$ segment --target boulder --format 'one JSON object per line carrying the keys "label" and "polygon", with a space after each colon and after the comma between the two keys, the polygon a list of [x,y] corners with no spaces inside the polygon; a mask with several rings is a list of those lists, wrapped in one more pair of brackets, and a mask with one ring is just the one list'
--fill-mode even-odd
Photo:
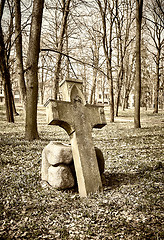
{"label": "boulder", "polygon": [[65,164],[70,164],[72,161],[72,153],[71,146],[67,144],[63,144],[58,142],[52,142],[52,141],[43,149],[42,154],[42,159],[41,176],[42,180],[48,181],[48,169],[51,165],[56,166],[57,166],[64,163]]}
{"label": "boulder", "polygon": [[[71,145],[55,142],[51,142],[43,149],[42,154],[42,159],[41,176],[42,180],[46,180],[49,184],[55,188],[60,189],[65,189],[70,188],[78,184],[77,183],[77,182],[75,169],[73,160],[72,153]],[[105,164],[103,154],[101,150],[95,146],[95,150],[100,174],[101,176],[104,171],[104,166]]]}
{"label": "boulder", "polygon": [[48,160],[49,164],[54,165],[59,165],[61,163],[70,164],[72,161],[72,153],[71,146],[67,144],[59,143],[58,142],[56,143],[51,141],[44,149],[43,151],[45,151],[47,160]]}
{"label": "boulder", "polygon": [[65,189],[71,188],[74,187],[75,183],[74,178],[71,171],[69,167],[65,165],[59,165],[61,166],[53,167],[55,166],[50,166],[48,170],[48,183],[53,187],[60,190]]}

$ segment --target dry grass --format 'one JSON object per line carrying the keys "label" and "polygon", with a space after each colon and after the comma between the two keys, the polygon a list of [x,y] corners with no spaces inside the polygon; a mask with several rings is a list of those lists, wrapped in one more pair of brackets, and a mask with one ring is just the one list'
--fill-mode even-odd
{"label": "dry grass", "polygon": [[0,191],[1,196],[0,201],[0,239],[7,239],[106,239],[164,239],[163,228],[163,163],[164,157],[163,153],[164,145],[164,112],[160,111],[157,115],[152,114],[152,110],[147,111],[141,110],[141,119],[142,129],[133,129],[133,110],[128,110],[120,113],[120,117],[116,118],[115,123],[110,123],[101,130],[93,129],[93,138],[95,145],[102,150],[106,161],[103,185],[104,183],[104,193],[99,195],[95,194],[90,199],[80,199],[78,193],[73,189],[65,191],[59,191],[55,190],[48,185],[42,185],[40,177],[41,155],[43,148],[51,141],[56,141],[69,142],[69,138],[63,130],[54,126],[50,126],[46,125],[45,111],[43,107],[39,107],[38,116],[38,128],[41,139],[33,142],[29,142],[24,139],[24,123],[22,110],[20,106],[17,106],[20,115],[15,118],[16,120],[14,124],[6,122],[4,108],[0,105],[0,111],[1,117],[0,124],[0,142],[1,146],[0,173],[1,186]]}

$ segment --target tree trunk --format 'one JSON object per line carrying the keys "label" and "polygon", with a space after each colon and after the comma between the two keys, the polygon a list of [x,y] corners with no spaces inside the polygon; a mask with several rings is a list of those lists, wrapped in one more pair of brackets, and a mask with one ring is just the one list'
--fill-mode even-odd
{"label": "tree trunk", "polygon": [[[2,64],[1,62],[3,61],[0,61],[1,68],[2,78],[4,85],[5,104],[6,108],[6,113],[7,121],[9,122],[13,122],[14,124],[14,121],[13,107],[12,102],[13,104],[12,98],[12,92],[11,88],[10,75],[9,70],[6,66],[6,64],[4,60]],[[0,48],[0,58],[3,59],[4,59],[4,55],[2,58],[3,53],[2,55],[1,51],[1,45]],[[0,40],[1,38],[1,32],[0,34]]]}
{"label": "tree trunk", "polygon": [[[123,65],[121,62],[121,67],[119,72],[118,75],[118,80],[117,78],[118,82],[117,84],[118,84],[117,88],[116,103],[116,110],[115,114],[117,118],[118,116],[118,112],[120,103],[120,99],[121,91],[123,80]],[[123,59],[122,60],[123,62]]]}
{"label": "tree trunk", "polygon": [[141,86],[141,32],[142,14],[143,0],[136,0],[136,71],[135,88],[135,104],[134,121],[134,126],[135,128],[139,128],[141,127],[140,120],[140,110]]}
{"label": "tree trunk", "polygon": [[126,71],[125,81],[126,79],[125,84],[125,90],[123,104],[123,111],[126,107],[127,109],[129,105],[129,96],[133,86],[133,84],[135,81],[135,73],[133,73],[133,70],[135,62],[135,53],[133,53],[133,55],[131,64],[130,66],[129,58],[129,54],[126,62],[125,73]]}
{"label": "tree trunk", "polygon": [[16,110],[15,102],[13,92],[12,93],[12,97],[11,95],[12,101],[12,103],[13,113],[16,117],[17,116],[19,115]]}
{"label": "tree trunk", "polygon": [[26,89],[24,75],[23,64],[22,47],[22,41],[21,24],[21,15],[20,0],[14,0],[15,2],[15,34],[16,42],[15,40],[16,54],[17,72],[18,76],[19,90],[20,90],[21,100],[25,111],[26,101]]}
{"label": "tree trunk", "polygon": [[110,105],[109,103],[110,107],[110,122],[114,122],[114,103],[113,88],[113,80],[112,71],[111,62],[110,60],[109,75],[110,91],[109,89],[110,97]]}
{"label": "tree trunk", "polygon": [[106,54],[107,62],[109,64],[107,64],[109,72],[108,73],[109,79],[108,79],[110,84],[109,85],[110,91],[109,89],[110,97],[110,122],[114,122],[114,100],[113,85],[113,81],[112,66],[112,28],[113,24],[111,19],[110,28],[109,44],[109,54],[108,59]]}
{"label": "tree trunk", "polygon": [[[154,50],[151,51],[153,55],[153,58],[155,62],[156,66],[156,76],[154,90],[153,103],[154,113],[158,113],[159,103],[159,87],[162,83],[162,81],[160,85],[160,80],[162,80],[162,76],[163,76],[161,71],[162,69],[160,65],[163,58],[163,56],[161,55],[164,44],[164,33],[163,35],[164,30],[163,26],[164,18],[164,13],[162,9],[163,7],[163,1],[161,0],[154,0],[156,1],[151,1],[149,6],[148,7],[149,12],[151,20],[151,23],[147,22],[147,24],[146,25],[150,35],[150,37],[154,44]],[[152,24],[153,22],[153,26]]]}
{"label": "tree trunk", "polygon": [[100,0],[97,1],[99,7],[102,19],[103,33],[103,47],[106,60],[107,66],[107,77],[109,82],[109,86],[110,90],[109,89],[110,101],[110,122],[114,122],[114,104],[113,87],[113,83],[112,66],[112,31],[113,27],[114,19],[112,19],[113,15],[113,9],[110,9],[110,24],[109,39],[107,39],[106,19],[107,3],[107,1],[104,1],[104,8],[103,10],[102,4]]}
{"label": "tree trunk", "polygon": [[116,103],[116,109],[115,113],[116,117],[118,117],[118,113],[120,101],[120,97],[121,91],[123,80],[123,75],[124,69],[123,62],[124,58],[123,53],[123,48],[121,32],[120,20],[118,12],[119,11],[118,6],[118,0],[116,0],[116,14],[117,22],[116,20],[117,25],[116,26],[117,39],[117,43],[118,53],[117,58],[118,68],[120,65],[119,71],[118,69],[117,82],[117,86]]}
{"label": "tree trunk", "polygon": [[[68,26],[66,23],[66,34],[65,32],[66,36],[66,52],[67,56],[70,54],[69,53],[69,48],[68,33]],[[66,72],[67,70],[66,75],[68,80],[70,77],[70,70],[69,61],[69,57],[68,57],[67,57],[66,62]]]}
{"label": "tree trunk", "polygon": [[99,53],[96,45],[95,43],[95,47],[93,51],[93,66],[94,64],[93,73],[93,80],[92,82],[91,91],[89,103],[91,104],[95,104],[95,95],[96,87],[97,75],[97,71],[99,59]]}
{"label": "tree trunk", "polygon": [[44,98],[44,74],[43,65],[42,67],[41,80],[40,87],[41,99],[41,103],[43,106]]}
{"label": "tree trunk", "polygon": [[40,39],[41,31],[42,17],[44,2],[44,0],[34,0],[33,6],[32,17],[31,27],[30,32],[29,47],[27,59],[27,92],[26,113],[26,118],[25,135],[26,139],[31,140],[38,139],[39,137],[37,129],[37,112],[38,90],[38,63],[40,47]]}
{"label": "tree trunk", "polygon": [[84,63],[84,72],[82,76],[83,76],[83,94],[87,103],[88,103],[87,94],[87,89],[86,88],[87,84],[86,71],[86,67]]}
{"label": "tree trunk", "polygon": [[93,80],[91,91],[89,102],[89,104],[94,104],[94,98],[96,87],[96,77],[94,77]]}
{"label": "tree trunk", "polygon": [[12,94],[10,78],[9,66],[7,64],[7,56],[5,46],[3,33],[2,29],[1,22],[2,17],[4,8],[5,0],[2,0],[0,6],[0,69],[2,77],[4,88],[5,99],[6,113],[7,121],[10,122],[14,122],[14,118],[12,104]]}
{"label": "tree trunk", "polygon": [[64,4],[63,2],[64,11],[62,23],[61,28],[59,39],[58,46],[58,51],[59,53],[57,55],[56,65],[55,69],[54,84],[54,89],[53,87],[54,94],[54,98],[56,99],[58,98],[59,90],[59,76],[61,64],[62,55],[61,53],[63,49],[63,40],[64,36],[67,26],[67,20],[69,12],[69,8],[70,2],[72,0],[66,0],[68,1]]}
{"label": "tree trunk", "polygon": [[156,63],[156,76],[155,89],[154,104],[154,113],[158,113],[158,108],[159,102],[158,104],[159,96],[159,88],[160,76],[159,72],[160,66],[160,48],[158,48],[157,58]]}

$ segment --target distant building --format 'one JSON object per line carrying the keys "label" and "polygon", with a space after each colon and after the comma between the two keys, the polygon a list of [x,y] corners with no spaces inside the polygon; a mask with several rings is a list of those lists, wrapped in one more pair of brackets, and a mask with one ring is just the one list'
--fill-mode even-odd
{"label": "distant building", "polygon": [[101,79],[97,81],[95,96],[95,102],[99,104],[109,104],[110,100],[109,99],[109,87],[107,83],[105,83],[103,79]]}

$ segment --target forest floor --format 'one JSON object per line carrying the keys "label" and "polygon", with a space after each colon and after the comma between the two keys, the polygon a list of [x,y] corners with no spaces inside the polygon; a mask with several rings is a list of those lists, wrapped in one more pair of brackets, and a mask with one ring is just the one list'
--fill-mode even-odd
{"label": "forest floor", "polygon": [[94,194],[89,198],[84,198],[80,199],[78,192],[74,189],[63,191],[56,190],[41,181],[41,171],[42,149],[51,141],[58,141],[68,143],[69,139],[66,133],[58,127],[54,126],[48,126],[46,122],[45,111],[44,107],[39,107],[38,116],[38,128],[40,140],[29,142],[24,139],[24,126],[23,113],[21,107],[17,105],[17,111],[21,114],[15,117],[15,123],[7,123],[6,120],[4,107],[0,106],[0,149],[1,153],[0,158],[0,239],[48,239],[81,239],[97,239],[115,239],[134,240],[153,239],[159,240],[164,239],[163,225],[164,221],[163,183],[164,157],[164,111],[159,111],[159,114],[153,114],[152,110],[141,110],[141,129],[134,129],[133,118],[133,110],[120,111],[120,116],[115,119],[115,123],[109,123],[102,129],[97,129],[93,130],[93,138],[95,145],[101,149],[104,155],[105,161],[105,169],[103,181],[103,193],[99,194]]}

